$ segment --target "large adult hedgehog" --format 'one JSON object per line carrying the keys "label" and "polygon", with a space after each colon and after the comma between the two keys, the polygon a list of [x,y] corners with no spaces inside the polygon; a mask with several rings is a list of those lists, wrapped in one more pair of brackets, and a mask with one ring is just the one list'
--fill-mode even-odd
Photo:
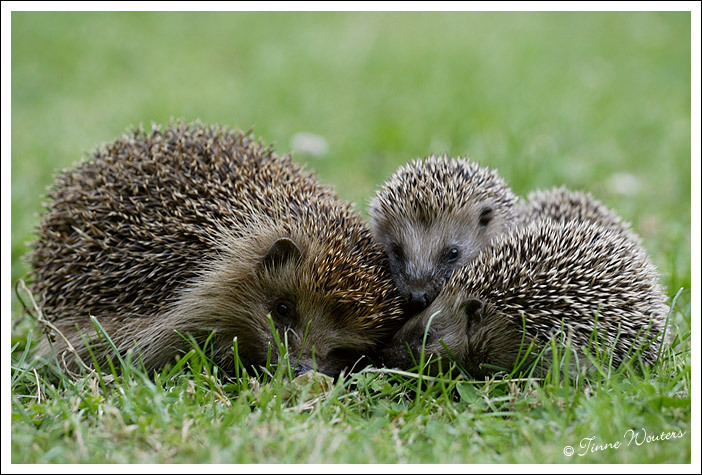
{"label": "large adult hedgehog", "polygon": [[[407,343],[417,361],[427,327],[425,356],[441,357],[445,369],[449,362],[449,353],[475,377],[487,373],[486,364],[511,370],[532,342],[537,352],[554,336],[558,345],[569,341],[578,352],[580,363],[587,363],[583,351],[593,341],[599,342],[600,350],[611,351],[613,363],[617,365],[639,348],[645,362],[655,361],[668,311],[666,296],[659,284],[656,270],[641,247],[620,233],[592,223],[575,221],[560,223],[546,219],[533,222],[499,238],[470,264],[456,272],[433,303],[421,313],[411,318],[395,336],[385,352],[386,364],[406,368],[414,366]],[[543,357],[544,369],[548,369],[549,357]]]}
{"label": "large adult hedgehog", "polygon": [[[181,335],[191,334],[201,342],[215,331],[214,358],[226,370],[234,365],[233,339],[237,337],[240,356],[252,365],[264,365],[273,339],[267,317],[270,313],[279,332],[286,335],[292,358],[301,372],[310,367],[335,376],[397,327],[399,301],[386,268],[383,253],[356,212],[287,156],[280,157],[245,133],[197,124],[177,124],[148,134],[140,129],[113,142],[73,169],[61,173],[49,196],[53,200],[41,223],[31,259],[33,270],[32,288],[47,318],[66,335],[86,362],[91,360],[80,333],[96,338],[89,316],[96,316],[121,351],[136,349],[147,368],[158,368],[189,347]],[[93,350],[103,355],[109,350],[95,340]],[[52,349],[45,341],[39,351],[46,356]],[[54,341],[60,353],[64,348],[60,338]]]}
{"label": "large adult hedgehog", "polygon": [[496,171],[479,165],[466,159],[431,156],[425,159],[417,159],[399,168],[384,184],[370,203],[370,212],[375,239],[383,245],[389,258],[393,279],[412,312],[421,310],[431,303],[454,270],[467,264],[495,237],[510,229],[515,218],[513,207],[518,199]]}
{"label": "large adult hedgehog", "polygon": [[637,243],[641,243],[641,239],[631,228],[631,224],[625,221],[614,211],[595,198],[588,192],[568,189],[564,186],[544,190],[536,190],[528,194],[526,203],[520,203],[515,210],[517,225],[524,225],[537,219],[549,219],[560,222],[576,221],[581,222],[592,222],[628,237]]}

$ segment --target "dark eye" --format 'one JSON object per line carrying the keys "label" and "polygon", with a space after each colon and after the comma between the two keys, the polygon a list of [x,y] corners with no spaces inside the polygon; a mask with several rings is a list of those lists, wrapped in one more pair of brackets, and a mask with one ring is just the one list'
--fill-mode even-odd
{"label": "dark eye", "polygon": [[390,247],[390,252],[393,257],[397,260],[401,260],[403,257],[403,253],[402,248],[398,245],[393,243]]}
{"label": "dark eye", "polygon": [[431,329],[427,332],[426,341],[428,343],[429,343],[433,341],[435,339],[436,335],[435,331]]}
{"label": "dark eye", "polygon": [[291,313],[290,305],[284,302],[281,302],[276,305],[276,313],[280,316],[285,317],[289,317]]}
{"label": "dark eye", "polygon": [[284,300],[277,300],[273,307],[273,317],[279,321],[287,325],[291,325],[294,315],[294,308],[291,302]]}
{"label": "dark eye", "polygon": [[493,212],[492,208],[487,207],[482,209],[479,219],[479,225],[483,227],[487,226],[493,218],[494,213]]}
{"label": "dark eye", "polygon": [[453,262],[457,260],[460,254],[459,250],[456,247],[448,249],[448,250],[445,255],[446,255],[446,261],[449,262]]}

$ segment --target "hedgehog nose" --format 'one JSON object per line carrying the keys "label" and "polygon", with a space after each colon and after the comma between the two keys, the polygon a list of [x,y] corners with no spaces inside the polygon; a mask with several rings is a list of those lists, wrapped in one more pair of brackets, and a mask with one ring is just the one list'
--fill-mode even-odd
{"label": "hedgehog nose", "polygon": [[294,376],[297,377],[311,370],[312,370],[312,368],[304,364],[300,363],[298,363],[295,368],[294,371]]}
{"label": "hedgehog nose", "polygon": [[408,303],[410,308],[414,311],[418,312],[424,309],[429,305],[431,300],[427,291],[425,290],[420,290],[416,291],[411,291],[410,294]]}

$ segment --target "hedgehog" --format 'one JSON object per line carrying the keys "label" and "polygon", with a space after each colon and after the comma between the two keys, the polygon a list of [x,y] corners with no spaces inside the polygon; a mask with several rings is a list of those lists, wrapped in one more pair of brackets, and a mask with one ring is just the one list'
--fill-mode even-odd
{"label": "hedgehog", "polygon": [[434,299],[453,272],[468,263],[497,236],[512,228],[515,220],[514,207],[518,199],[497,171],[463,158],[454,158],[431,156],[424,159],[417,159],[402,166],[384,183],[370,203],[369,210],[374,238],[383,246],[388,256],[393,279],[405,302],[405,311],[412,315],[427,307]]}
{"label": "hedgehog", "polygon": [[615,231],[591,222],[557,222],[543,218],[499,237],[470,264],[456,271],[433,303],[422,312],[409,319],[382,352],[387,365],[405,369],[414,367],[424,343],[425,357],[441,360],[429,371],[448,370],[452,359],[474,377],[488,376],[496,368],[512,371],[526,354],[535,355],[542,349],[545,355],[535,367],[538,373],[549,370],[550,341],[560,345],[570,344],[583,368],[591,367],[584,351],[597,340],[597,349],[611,355],[613,365],[619,365],[630,355],[638,353],[647,364],[655,361],[668,314],[667,298],[658,281],[657,271],[641,246]]}
{"label": "hedgehog", "polygon": [[[161,368],[192,347],[187,337],[202,345],[214,331],[214,341],[208,348],[216,364],[226,371],[235,366],[234,338],[242,361],[253,367],[279,361],[269,318],[287,346],[297,374],[313,369],[335,377],[399,328],[402,315],[399,296],[392,283],[384,253],[352,204],[341,200],[331,188],[321,184],[313,173],[294,163],[289,155],[279,156],[247,133],[211,125],[177,122],[164,128],[155,125],[150,135],[140,127],[100,149],[74,168],[61,172],[49,194],[50,204],[38,229],[31,256],[31,287],[47,320],[66,336],[80,358],[90,362],[90,349],[104,359],[112,353],[99,339],[90,317],[98,319],[120,352],[133,351],[148,370]],[[39,355],[48,356],[54,351],[63,354],[67,346],[60,338],[40,344]],[[78,363],[68,358],[66,368],[75,369]]]}
{"label": "hedgehog", "polygon": [[641,244],[642,240],[632,229],[630,223],[625,221],[613,210],[607,207],[601,202],[593,197],[590,192],[568,190],[564,185],[547,190],[537,190],[528,194],[526,203],[520,203],[516,208],[516,219],[517,225],[522,226],[536,219],[546,218],[561,222],[571,221],[592,222],[596,223],[615,232],[618,232],[637,243]]}

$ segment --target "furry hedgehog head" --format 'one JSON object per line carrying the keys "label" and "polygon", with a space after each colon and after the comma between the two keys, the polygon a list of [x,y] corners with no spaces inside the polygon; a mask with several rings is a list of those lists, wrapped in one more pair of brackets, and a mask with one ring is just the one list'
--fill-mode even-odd
{"label": "furry hedgehog head", "polygon": [[501,176],[493,169],[482,167],[468,159],[432,156],[412,161],[401,167],[387,180],[370,203],[370,212],[374,237],[384,248],[389,258],[391,271],[396,285],[412,311],[419,311],[431,303],[454,270],[467,264],[497,236],[509,229],[514,219],[513,207],[518,199]]}

